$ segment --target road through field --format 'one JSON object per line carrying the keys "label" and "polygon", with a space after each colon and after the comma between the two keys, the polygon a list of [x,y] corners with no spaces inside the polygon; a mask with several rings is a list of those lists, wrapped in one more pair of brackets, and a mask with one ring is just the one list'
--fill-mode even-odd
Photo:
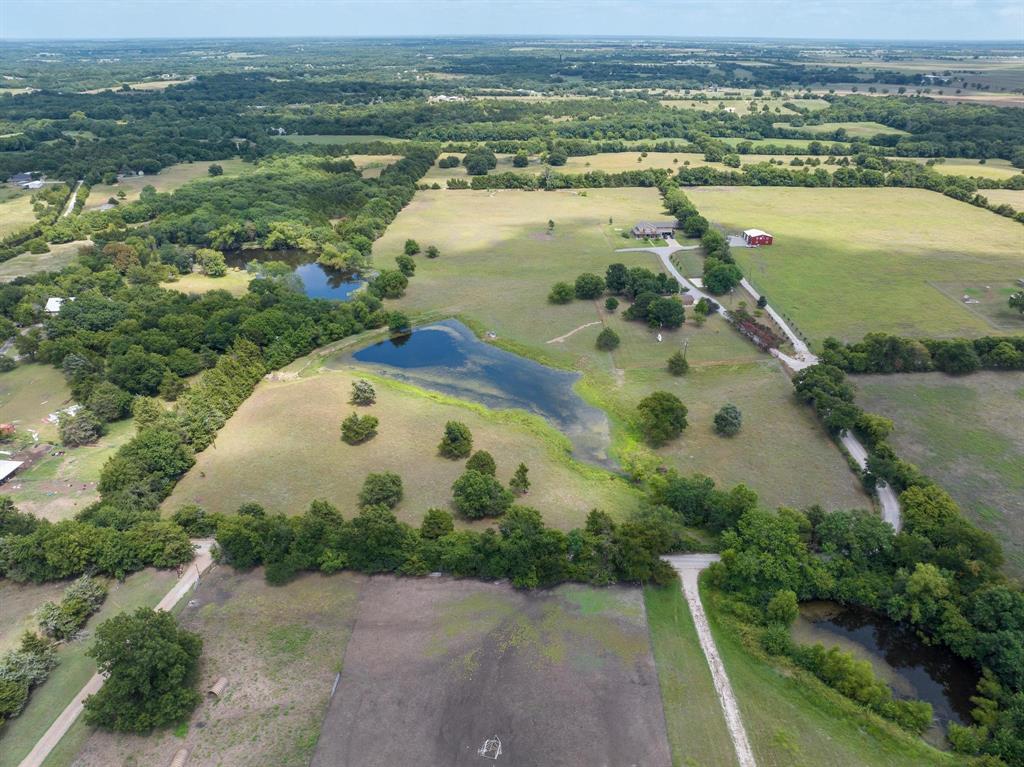
{"label": "road through field", "polygon": [[70,195],[61,217],[66,217],[70,216],[74,209],[78,191],[83,184],[83,180],[78,180]]}
{"label": "road through field", "polygon": [[740,767],[757,767],[740,714],[739,707],[720,656],[717,650],[699,594],[699,576],[701,571],[721,558],[716,554],[665,555],[664,560],[670,563],[680,576],[683,591],[691,613],[701,647],[709,666],[714,684]]}
{"label": "road through field", "polygon": [[[771,350],[772,355],[776,357],[794,373],[817,364],[819,359],[776,311],[766,304],[764,308],[788,338],[794,348],[795,356],[790,356],[775,349]],[[681,246],[673,239],[668,239],[664,247],[635,248],[623,249],[616,252],[650,252],[658,256],[667,271],[697,300],[704,298],[715,300],[700,290],[680,273],[671,260],[670,255],[679,250],[693,249]],[[901,528],[901,513],[897,496],[888,484],[876,487],[877,495],[881,506],[883,519],[892,525],[898,533]],[[853,434],[846,432],[841,437],[841,442],[863,471],[867,467],[868,451]],[[740,284],[757,300],[762,296],[744,278]],[[728,319],[728,313],[724,308],[720,308],[720,313]]]}
{"label": "road through field", "polygon": [[[83,710],[86,698],[100,690],[105,678],[97,672],[86,684],[55,720],[29,753],[20,763],[18,767],[40,767],[52,751],[74,723]],[[212,562],[211,546],[213,542],[210,538],[197,541],[196,557],[188,566],[172,588],[157,605],[155,609],[169,611],[194,587],[203,572],[209,568]]]}

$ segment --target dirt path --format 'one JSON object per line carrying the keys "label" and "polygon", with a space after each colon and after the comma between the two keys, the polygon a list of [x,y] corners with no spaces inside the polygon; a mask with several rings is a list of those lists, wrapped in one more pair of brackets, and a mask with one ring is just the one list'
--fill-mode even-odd
{"label": "dirt path", "polygon": [[691,612],[701,646],[709,666],[714,684],[740,767],[757,767],[741,718],[739,708],[710,630],[706,614],[700,600],[698,581],[700,572],[714,562],[720,560],[717,554],[694,554],[690,555],[672,555],[664,557],[680,575],[683,592]]}
{"label": "dirt path", "polygon": [[79,180],[74,187],[68,199],[67,203],[61,217],[67,217],[71,215],[74,210],[76,199],[77,201],[77,194],[83,183],[83,180]]}
{"label": "dirt path", "polygon": [[[59,715],[25,758],[20,762],[19,767],[40,767],[84,709],[84,701],[88,696],[96,693],[103,686],[104,678],[98,673],[93,676]],[[197,542],[196,558],[186,568],[182,576],[158,604],[155,609],[169,611],[189,592],[212,563],[211,546],[214,541],[205,539]]]}
{"label": "dirt path", "polygon": [[587,323],[580,326],[563,335],[550,340],[546,342],[548,344],[559,343],[564,341],[576,333],[584,329],[594,325],[603,324],[599,321],[596,321]]}

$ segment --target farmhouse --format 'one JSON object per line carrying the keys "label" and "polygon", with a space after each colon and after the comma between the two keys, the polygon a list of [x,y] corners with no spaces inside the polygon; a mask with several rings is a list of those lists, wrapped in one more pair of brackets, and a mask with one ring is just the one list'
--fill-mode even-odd
{"label": "farmhouse", "polygon": [[742,235],[744,240],[748,246],[753,246],[771,245],[773,242],[773,236],[770,234],[759,229],[746,229]]}
{"label": "farmhouse", "polygon": [[659,238],[668,239],[672,237],[677,226],[675,221],[664,222],[638,222],[632,229],[632,235],[638,239],[652,239]]}

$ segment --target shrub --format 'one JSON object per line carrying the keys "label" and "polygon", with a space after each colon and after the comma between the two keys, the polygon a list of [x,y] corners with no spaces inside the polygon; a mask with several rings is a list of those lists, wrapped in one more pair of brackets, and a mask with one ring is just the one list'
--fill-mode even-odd
{"label": "shrub", "polygon": [[726,404],[714,415],[714,428],[717,433],[724,436],[733,436],[739,432],[742,424],[742,418],[741,413],[735,405],[730,404]]}
{"label": "shrub", "polygon": [[769,622],[790,626],[798,615],[798,607],[797,596],[791,589],[778,590],[769,602],[766,608],[766,616]]}
{"label": "shrub", "polygon": [[375,404],[376,394],[373,385],[368,381],[364,379],[359,379],[351,383],[352,392],[350,398],[350,403],[356,405],[361,405],[363,406]]}
{"label": "shrub", "polygon": [[407,239],[404,244],[404,255],[409,256],[413,256],[421,252],[420,246],[415,239]]}
{"label": "shrub", "polygon": [[425,253],[426,257],[430,259],[436,259],[440,254],[439,250],[436,246],[432,245],[427,248]]}
{"label": "shrub", "polygon": [[434,540],[442,537],[454,531],[454,524],[452,515],[448,512],[442,509],[436,508],[429,508],[424,517],[420,529],[420,537],[427,540]]}
{"label": "shrub", "polygon": [[448,421],[445,426],[443,437],[439,445],[438,450],[441,456],[452,459],[460,459],[469,456],[472,450],[473,441],[471,431],[465,424],[455,421]]}
{"label": "shrub", "polygon": [[689,371],[689,363],[681,351],[678,350],[669,357],[667,364],[668,371],[674,376],[681,376],[685,374]]}
{"label": "shrub", "polygon": [[596,348],[603,351],[611,351],[617,348],[620,344],[620,339],[617,333],[610,328],[606,327],[598,335],[596,341]]}
{"label": "shrub", "polygon": [[618,299],[613,296],[609,296],[605,301],[605,309],[609,312],[614,312],[618,308],[619,304]]}
{"label": "shrub", "polygon": [[492,476],[496,476],[496,464],[492,455],[487,451],[483,450],[479,450],[470,457],[466,464],[466,470],[475,470]]}
{"label": "shrub", "polygon": [[393,335],[400,335],[409,334],[411,327],[411,322],[407,315],[402,312],[396,311],[388,313],[388,326],[389,332]]}
{"label": "shrub", "polygon": [[37,612],[37,618],[40,628],[45,635],[57,640],[66,640],[77,634],[91,615],[98,611],[107,595],[107,589],[105,585],[87,576],[82,576],[65,589],[61,602],[57,604],[51,601],[44,603]]}
{"label": "shrub", "polygon": [[195,504],[183,504],[171,515],[171,520],[185,531],[190,537],[203,538],[209,537],[215,534],[219,516],[207,513],[202,507]]}
{"label": "shrub", "polygon": [[355,445],[363,443],[376,435],[379,421],[376,417],[369,415],[361,417],[354,412],[343,420],[341,427],[342,440],[351,445]]}
{"label": "shrub", "polygon": [[416,268],[415,260],[410,255],[398,255],[395,260],[398,268],[401,273],[407,277],[411,277],[415,274]]}
{"label": "shrub", "polygon": [[605,290],[605,280],[598,275],[591,273],[583,273],[576,278],[574,286],[574,291],[576,298],[585,300],[598,298]]}
{"label": "shrub", "polygon": [[393,472],[384,472],[368,474],[359,495],[359,505],[363,508],[370,506],[382,506],[392,510],[402,500],[403,490],[401,477]]}
{"label": "shrub", "polygon": [[457,512],[470,519],[498,516],[506,512],[511,506],[513,499],[512,493],[501,485],[494,476],[470,469],[458,478],[452,485],[453,505]]}
{"label": "shrub", "polygon": [[648,442],[656,447],[678,437],[687,426],[687,407],[673,394],[662,391],[656,391],[644,398],[637,406],[641,430]]}
{"label": "shrub", "polygon": [[557,282],[552,287],[548,297],[548,302],[556,304],[566,304],[572,301],[575,296],[575,290],[573,286],[566,282]]}
{"label": "shrub", "polygon": [[509,484],[510,489],[517,495],[522,495],[526,493],[530,486],[530,482],[528,478],[528,467],[523,463],[519,463]]}

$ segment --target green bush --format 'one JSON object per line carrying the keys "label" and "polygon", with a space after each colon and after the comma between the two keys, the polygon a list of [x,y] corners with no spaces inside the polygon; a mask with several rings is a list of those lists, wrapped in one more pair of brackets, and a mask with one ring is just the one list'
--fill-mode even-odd
{"label": "green bush", "polygon": [[575,296],[575,291],[574,286],[566,282],[558,282],[553,285],[548,297],[549,302],[555,304],[566,304],[571,302]]}
{"label": "green bush", "polygon": [[677,377],[686,374],[689,370],[689,363],[681,351],[677,350],[668,358],[667,367],[670,374]]}
{"label": "green bush", "polygon": [[37,611],[37,618],[40,628],[46,636],[58,640],[66,640],[72,638],[85,624],[90,616],[99,610],[108,593],[105,585],[88,576],[82,576],[65,589],[62,600],[59,604],[49,601],[43,604]]}
{"label": "green bush", "polygon": [[455,421],[448,421],[445,426],[443,437],[438,447],[439,454],[444,457],[452,459],[460,459],[469,456],[472,450],[473,439],[470,429],[465,424]]}
{"label": "green bush", "polygon": [[492,476],[496,476],[496,464],[492,455],[488,451],[480,450],[474,453],[469,459],[466,464],[466,470],[475,470]]}
{"label": "green bush", "polygon": [[376,435],[379,421],[374,415],[359,416],[357,413],[353,413],[342,421],[341,430],[341,439],[351,445],[357,445],[367,441]]}
{"label": "green bush", "polygon": [[656,447],[678,437],[687,426],[687,409],[675,394],[657,390],[640,401],[637,407],[639,415],[639,426],[644,436],[650,444]]}
{"label": "green bush", "polygon": [[716,413],[713,420],[716,433],[725,436],[734,436],[740,431],[742,424],[742,415],[738,408],[734,405],[730,404],[726,404]]}
{"label": "green bush", "polygon": [[400,502],[403,496],[403,487],[401,477],[393,472],[370,473],[365,479],[359,495],[359,505],[364,508],[370,506],[382,506],[392,510]]}
{"label": "green bush", "polygon": [[469,469],[452,484],[454,509],[461,515],[470,519],[499,516],[507,511],[511,506],[513,499],[512,493],[501,485],[499,481],[491,475]]}
{"label": "green bush", "polygon": [[610,328],[606,327],[598,335],[596,341],[596,348],[602,351],[612,351],[620,346],[620,339],[617,333]]}

